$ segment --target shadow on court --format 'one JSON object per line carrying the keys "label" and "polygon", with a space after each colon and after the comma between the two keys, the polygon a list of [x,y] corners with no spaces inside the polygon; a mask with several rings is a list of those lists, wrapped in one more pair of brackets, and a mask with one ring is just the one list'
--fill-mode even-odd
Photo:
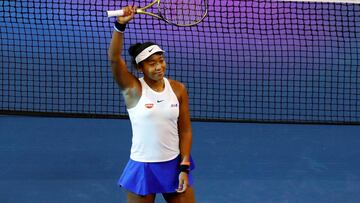
{"label": "shadow on court", "polygon": [[[197,167],[194,173],[197,203],[236,203],[240,202],[253,203],[277,203],[281,202],[298,203],[333,203],[358,202],[360,198],[360,138],[359,134],[360,126],[294,125],[274,124],[215,123],[193,122],[193,155]],[[125,192],[117,187],[116,183],[128,159],[131,140],[131,128],[128,120],[76,119],[32,117],[0,116],[0,203],[99,203],[125,202]],[[161,198],[157,198],[157,202],[163,202]]]}

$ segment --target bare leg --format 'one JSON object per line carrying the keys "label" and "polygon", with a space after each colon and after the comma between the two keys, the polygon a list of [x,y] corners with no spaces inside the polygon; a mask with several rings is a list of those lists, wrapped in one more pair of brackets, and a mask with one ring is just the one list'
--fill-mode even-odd
{"label": "bare leg", "polygon": [[155,194],[145,195],[147,196],[141,196],[130,192],[129,191],[127,196],[128,198],[128,203],[154,203],[155,198]]}
{"label": "bare leg", "polygon": [[164,193],[163,196],[165,199],[167,203],[195,203],[195,197],[194,192],[192,187],[189,187],[185,192],[181,193]]}

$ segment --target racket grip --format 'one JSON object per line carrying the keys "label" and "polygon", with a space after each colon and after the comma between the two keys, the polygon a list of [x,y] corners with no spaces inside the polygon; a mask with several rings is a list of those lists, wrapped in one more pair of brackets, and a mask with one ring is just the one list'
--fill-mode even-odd
{"label": "racket grip", "polygon": [[107,11],[107,13],[108,17],[112,17],[123,16],[124,15],[124,11],[122,10],[114,10],[112,11]]}

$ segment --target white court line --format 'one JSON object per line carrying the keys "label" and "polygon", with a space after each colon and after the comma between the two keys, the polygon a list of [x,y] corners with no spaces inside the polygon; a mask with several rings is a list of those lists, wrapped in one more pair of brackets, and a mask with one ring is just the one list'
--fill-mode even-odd
{"label": "white court line", "polygon": [[327,3],[343,3],[356,4],[360,4],[360,0],[278,0],[276,1],[289,2],[310,2]]}

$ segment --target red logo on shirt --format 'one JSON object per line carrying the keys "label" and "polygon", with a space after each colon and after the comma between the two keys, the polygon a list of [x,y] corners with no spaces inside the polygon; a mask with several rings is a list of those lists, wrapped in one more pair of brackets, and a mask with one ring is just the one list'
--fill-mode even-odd
{"label": "red logo on shirt", "polygon": [[145,104],[145,107],[149,109],[153,107],[155,105],[152,103],[147,103],[149,104]]}

